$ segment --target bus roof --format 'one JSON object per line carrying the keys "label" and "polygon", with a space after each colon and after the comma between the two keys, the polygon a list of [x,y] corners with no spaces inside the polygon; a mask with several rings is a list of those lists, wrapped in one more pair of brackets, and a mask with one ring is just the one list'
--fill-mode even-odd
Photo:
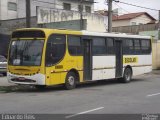
{"label": "bus roof", "polygon": [[152,37],[150,36],[133,35],[130,35],[122,33],[113,33],[97,32],[92,32],[84,30],[80,31],[76,30],[64,29],[63,28],[57,29],[41,28],[21,28],[23,29],[19,29],[15,30],[18,31],[33,30],[40,30],[46,32],[44,33],[50,32],[48,33],[52,32],[56,33],[69,34],[83,35],[88,36],[93,36],[108,37],[113,37],[128,38],[136,38],[149,39]]}
{"label": "bus roof", "polygon": [[123,33],[110,33],[96,32],[82,31],[83,36],[84,35],[85,35],[89,36],[87,35],[92,36],[100,36],[113,37],[127,38],[138,38],[149,39],[152,37],[150,36],[135,35],[130,35]]}

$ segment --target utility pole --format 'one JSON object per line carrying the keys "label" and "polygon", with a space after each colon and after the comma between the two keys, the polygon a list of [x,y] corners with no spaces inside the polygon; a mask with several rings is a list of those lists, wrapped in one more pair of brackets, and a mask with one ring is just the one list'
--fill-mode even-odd
{"label": "utility pole", "polygon": [[160,40],[160,11],[159,9],[159,13],[158,26],[158,40]]}
{"label": "utility pole", "polygon": [[29,28],[31,27],[31,19],[30,21],[31,14],[30,1],[31,0],[26,0],[26,27]]}
{"label": "utility pole", "polygon": [[[2,8],[0,7],[0,26],[1,26],[2,13]],[[2,5],[1,0],[0,1],[0,6],[1,6]]]}
{"label": "utility pole", "polygon": [[84,0],[80,0],[80,30],[83,30],[83,25],[84,27],[83,20],[83,3],[82,5],[83,1]]}
{"label": "utility pole", "polygon": [[108,0],[108,31],[109,33],[112,32],[112,0]]}

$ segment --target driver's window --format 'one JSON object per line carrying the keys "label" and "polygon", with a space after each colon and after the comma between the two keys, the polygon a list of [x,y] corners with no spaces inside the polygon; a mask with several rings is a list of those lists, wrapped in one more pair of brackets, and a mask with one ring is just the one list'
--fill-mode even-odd
{"label": "driver's window", "polygon": [[66,49],[66,37],[67,36],[63,35],[52,34],[49,38],[47,43],[46,54],[46,66],[51,66],[58,63],[59,61],[60,63],[60,59],[61,61],[63,57],[64,57]]}

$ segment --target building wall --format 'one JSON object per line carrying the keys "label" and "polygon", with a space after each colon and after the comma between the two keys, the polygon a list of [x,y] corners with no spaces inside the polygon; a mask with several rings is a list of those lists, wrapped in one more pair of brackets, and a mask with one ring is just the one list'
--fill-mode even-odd
{"label": "building wall", "polygon": [[[56,0],[56,4],[57,2],[56,7],[56,8],[61,9],[63,9],[63,3],[71,3],[71,10],[76,11],[78,11],[78,5],[80,5],[80,1],[79,3],[80,0],[77,2],[78,1],[74,1],[72,0],[72,4],[69,0]],[[94,10],[94,5],[91,3],[83,3],[83,12],[87,12],[85,10],[85,6],[90,6],[91,7],[91,11],[93,14]]]}
{"label": "building wall", "polygon": [[98,32],[106,32],[106,26],[104,17],[101,15],[88,14],[85,18],[84,16],[84,19],[87,19],[87,25],[86,30],[88,31],[92,31],[95,32],[93,31]]}
{"label": "building wall", "polygon": [[[26,15],[26,9],[25,2],[27,1],[23,0],[0,0],[0,20],[14,19],[17,18],[24,18]],[[64,1],[66,3],[71,3],[71,10],[78,11],[78,9],[79,1],[77,0],[78,1],[62,0],[43,0],[37,1],[31,0],[31,16],[36,16],[36,6],[42,6],[48,8],[52,8],[63,9],[63,5]],[[17,3],[17,11],[8,10],[8,2],[12,2]],[[93,3],[83,3],[84,9],[86,5],[87,6],[91,6],[91,10],[93,14],[94,8],[94,7]],[[41,1],[43,2],[40,2]]]}
{"label": "building wall", "polygon": [[144,15],[142,15],[140,16],[130,20],[130,25],[132,25],[132,21],[133,22],[137,23],[135,25],[143,24],[147,24],[147,23],[151,22],[151,20],[148,16]]}
{"label": "building wall", "polygon": [[[54,22],[59,24],[59,22],[63,22],[63,23],[67,21],[69,22],[72,21],[76,20],[80,20],[80,13],[76,11],[56,10],[58,9],[46,9],[39,7],[38,12],[38,17],[37,15],[38,20],[38,24],[54,23]],[[106,32],[106,26],[107,26],[105,22],[106,19],[102,15],[98,14],[88,13],[83,13],[83,14],[82,18],[87,20],[87,26],[85,30],[92,31],[102,32]],[[67,24],[67,25],[71,26],[68,24]],[[70,27],[65,27],[68,28]],[[61,28],[61,25],[60,26]]]}
{"label": "building wall", "polygon": [[153,42],[152,46],[153,60],[152,58],[153,64],[152,65],[153,69],[160,69],[160,42],[158,41],[154,41],[156,42]]}
{"label": "building wall", "polygon": [[143,31],[139,32],[139,35],[150,36],[152,36],[154,40],[158,40],[158,30],[154,30],[152,31]]}
{"label": "building wall", "polygon": [[[71,10],[76,11],[78,11],[78,8],[79,2],[66,0],[43,0],[43,2],[33,1],[35,0],[31,1],[31,16],[36,16],[36,6],[38,6],[46,8],[50,8],[63,9],[63,3],[71,3]],[[26,15],[25,4],[25,0],[18,0],[18,18],[24,18]],[[91,8],[92,13],[94,11],[93,8],[94,8],[93,5],[94,4],[84,3],[84,6],[91,6],[92,10]]]}
{"label": "building wall", "polygon": [[123,26],[127,26],[130,25],[130,20],[121,20],[117,21],[113,21],[112,24],[113,27]]}
{"label": "building wall", "polygon": [[18,3],[17,2],[17,0],[0,0],[0,10],[1,8],[0,13],[1,11],[0,16],[0,20],[4,20],[17,18],[17,11],[9,10],[8,9],[8,2]]}
{"label": "building wall", "polygon": [[[21,18],[19,19],[5,20],[1,21],[0,33],[5,34],[6,34],[10,35],[12,31],[13,31],[20,28],[25,28],[26,26],[26,19],[25,18]],[[37,27],[37,18],[35,17],[31,17],[31,27]]]}
{"label": "building wall", "polygon": [[[45,7],[48,8],[55,8],[55,0],[43,0],[43,2],[39,2],[37,1],[31,0],[31,16],[36,16],[36,6],[43,6],[45,9]],[[26,17],[26,5],[24,4],[26,4],[25,0],[18,0],[18,18],[22,18]],[[49,4],[52,3],[54,4]]]}
{"label": "building wall", "polygon": [[[150,22],[151,22],[151,20],[148,16],[144,15],[142,15],[140,16],[130,20],[125,20],[113,21],[113,27],[123,26],[136,25],[142,24],[146,24]],[[133,24],[134,23],[136,24]]]}
{"label": "building wall", "polygon": [[[66,29],[77,30],[81,30],[81,21],[79,20],[69,20],[71,21],[66,21],[54,22],[42,24],[37,25],[43,28],[59,29]],[[83,19],[83,29],[86,30],[87,22],[88,21]]]}

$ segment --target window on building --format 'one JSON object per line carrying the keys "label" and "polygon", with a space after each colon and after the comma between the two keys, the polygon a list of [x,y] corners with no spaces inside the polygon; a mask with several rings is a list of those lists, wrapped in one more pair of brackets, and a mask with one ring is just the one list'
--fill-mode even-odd
{"label": "window on building", "polygon": [[66,10],[71,10],[71,4],[67,3],[63,3],[63,9]]}
{"label": "window on building", "polygon": [[17,11],[17,4],[13,2],[8,2],[8,10]]}
{"label": "window on building", "polygon": [[136,25],[136,22],[131,22],[131,25]]}
{"label": "window on building", "polygon": [[85,6],[85,10],[87,13],[91,13],[91,7],[89,6]]}
{"label": "window on building", "polygon": [[[81,6],[82,5],[78,5],[78,10],[79,12],[83,11],[83,5]],[[82,10],[81,11],[81,9],[82,9]]]}

